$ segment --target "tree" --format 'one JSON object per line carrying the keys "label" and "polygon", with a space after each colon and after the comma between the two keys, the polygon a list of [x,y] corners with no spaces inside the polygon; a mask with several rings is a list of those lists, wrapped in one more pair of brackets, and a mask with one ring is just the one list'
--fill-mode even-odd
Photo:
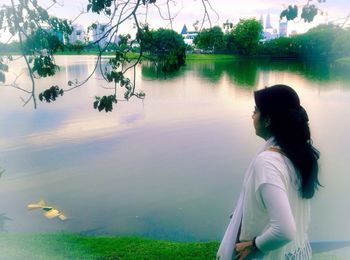
{"label": "tree", "polygon": [[201,49],[213,51],[213,52],[222,51],[225,47],[224,38],[224,34],[221,28],[217,26],[211,28],[202,30],[194,39],[194,41],[193,41],[196,46],[197,47]]}
{"label": "tree", "polygon": [[[73,79],[68,81],[66,86],[50,86],[44,91],[38,95],[36,91],[36,79],[51,76],[59,69],[54,60],[53,55],[58,48],[50,43],[50,33],[60,32],[68,36],[72,31],[72,22],[54,17],[49,14],[50,8],[59,3],[55,0],[43,0],[48,8],[44,8],[35,0],[9,0],[11,4],[0,6],[0,30],[6,31],[19,40],[21,54],[26,64],[31,83],[31,88],[18,86],[17,81],[21,75],[17,75],[13,82],[6,82],[6,73],[12,57],[0,57],[0,81],[5,83],[1,86],[9,86],[25,92],[29,96],[24,105],[32,101],[36,109],[38,96],[41,101],[50,102],[55,101],[58,97],[83,85],[92,77],[96,70],[100,70],[103,77],[106,81],[114,85],[114,94],[96,97],[92,106],[100,111],[112,112],[113,106],[119,99],[127,100],[134,96],[142,99],[146,95],[141,91],[136,91],[135,80],[136,66],[144,56],[144,49],[152,38],[147,36],[147,14],[152,7],[159,12],[160,16],[172,26],[172,21],[178,13],[172,13],[171,9],[175,7],[179,0],[89,0],[86,9],[76,17],[84,13],[91,12],[107,16],[109,20],[107,28],[98,39],[91,44],[84,46],[78,46],[79,50],[90,49],[92,45],[98,48],[96,63],[88,77],[82,80]],[[180,53],[175,52],[170,56],[162,54],[158,51],[156,55],[158,60],[162,59],[163,70],[168,71],[175,69],[184,64],[184,56]],[[118,35],[120,26],[131,19],[134,23],[137,31],[135,39]],[[110,59],[106,67],[101,64],[101,55],[109,50],[117,35],[123,39],[114,51],[114,57]],[[211,26],[211,22],[209,12],[215,12],[207,0],[200,3],[204,8],[204,14],[200,27],[207,23]],[[127,57],[135,45],[139,44],[138,57],[132,61]],[[38,34],[42,35],[42,40],[38,42],[29,41]],[[132,79],[126,78],[125,73],[130,70],[135,71]],[[125,90],[122,98],[117,96],[117,87]],[[92,24],[90,28],[94,29],[98,25]],[[141,24],[140,19],[144,19]]]}
{"label": "tree", "polygon": [[266,42],[260,46],[260,54],[265,54],[275,57],[284,57],[302,59],[328,59],[337,58],[342,56],[346,56],[350,54],[350,45],[349,43],[350,31],[334,25],[319,25],[305,33],[291,37],[281,37]]}
{"label": "tree", "polygon": [[346,56],[350,56],[350,40],[349,42],[350,36],[350,28],[347,28],[337,35],[332,44],[332,51],[337,55]]}
{"label": "tree", "polygon": [[24,49],[26,54],[30,54],[34,50],[43,50],[45,49],[50,50],[54,53],[59,50],[63,50],[63,43],[59,40],[57,36],[52,33],[51,33],[40,28],[39,29],[28,35],[26,39],[24,41]]}
{"label": "tree", "polygon": [[[6,72],[12,57],[0,57],[0,81],[5,82],[3,86],[13,87],[28,94],[28,99],[24,101],[24,105],[32,101],[36,109],[38,95],[41,101],[51,102],[55,100],[58,96],[73,90],[86,83],[96,70],[100,70],[105,80],[114,84],[114,94],[97,97],[93,104],[95,109],[108,112],[112,110],[114,105],[120,99],[117,95],[117,88],[125,89],[123,99],[127,100],[132,97],[145,98],[145,93],[136,91],[135,80],[136,66],[144,57],[143,53],[149,39],[145,33],[149,10],[154,7],[161,17],[172,27],[172,22],[178,12],[172,12],[181,0],[89,0],[86,10],[76,16],[78,17],[83,13],[91,12],[107,16],[109,20],[108,27],[103,33],[100,38],[91,44],[81,47],[88,49],[93,45],[98,47],[98,53],[94,69],[86,79],[81,80],[73,79],[68,81],[66,86],[50,86],[42,93],[36,94],[36,79],[54,75],[58,68],[53,57],[54,52],[60,47],[51,44],[50,33],[64,33],[67,37],[72,31],[72,22],[54,17],[49,14],[50,8],[58,4],[58,0],[43,0],[39,3],[46,2],[47,8],[43,8],[36,0],[9,0],[10,4],[0,6],[0,30],[7,31],[14,37],[18,39],[23,60],[25,61],[31,84],[30,88],[22,87],[17,85],[18,75],[13,82],[6,82]],[[134,22],[137,32],[137,38],[127,40],[126,44],[121,44],[114,52],[114,57],[109,60],[106,69],[101,63],[101,55],[108,50],[119,32],[120,26],[130,19]],[[202,21],[197,24],[201,30],[205,24],[212,25],[209,13],[217,14],[211,5],[210,0],[198,1],[204,9]],[[137,59],[133,61],[128,59],[128,54],[136,43],[140,45]],[[244,47],[244,53],[248,54],[255,49],[254,41],[245,44],[238,38],[238,43]],[[29,44],[25,39],[30,39],[37,34],[43,35],[42,41]],[[172,60],[165,56],[159,55],[166,59],[163,64],[174,69],[178,68]],[[129,69],[134,71],[134,79],[125,78],[125,74]],[[213,48],[218,49],[222,44],[221,40],[213,44]],[[313,13],[308,0],[306,6],[311,14]],[[179,59],[181,64],[182,55],[174,55]],[[96,28],[96,24],[92,24],[91,29]],[[141,16],[144,21],[140,22]],[[101,41],[106,43],[100,45]],[[39,44],[40,49],[36,49]]]}
{"label": "tree", "polygon": [[165,73],[178,70],[182,66],[185,64],[186,50],[186,45],[184,41],[182,36],[173,30],[160,28],[160,29],[154,31],[150,31],[150,39],[147,45],[144,50],[150,52],[150,58],[156,65],[161,71]]}
{"label": "tree", "polygon": [[224,39],[225,49],[226,51],[231,53],[237,51],[235,44],[235,40],[233,34],[231,33],[227,33],[225,34],[224,35]]}
{"label": "tree", "polygon": [[238,23],[234,28],[232,32],[234,39],[234,43],[239,53],[243,55],[250,55],[256,53],[258,47],[259,41],[262,37],[262,32],[263,28],[260,22],[255,19],[241,19]]}

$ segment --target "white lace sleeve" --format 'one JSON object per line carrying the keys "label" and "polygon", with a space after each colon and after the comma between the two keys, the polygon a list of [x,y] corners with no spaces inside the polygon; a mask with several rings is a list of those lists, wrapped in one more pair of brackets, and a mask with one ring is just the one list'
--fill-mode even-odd
{"label": "white lace sleeve", "polygon": [[281,247],[293,240],[296,234],[296,226],[287,195],[285,191],[277,186],[272,184],[265,183],[259,187],[258,193],[259,192],[268,213],[270,220],[268,228],[260,235],[256,239],[256,244],[259,249],[263,252],[267,252]]}

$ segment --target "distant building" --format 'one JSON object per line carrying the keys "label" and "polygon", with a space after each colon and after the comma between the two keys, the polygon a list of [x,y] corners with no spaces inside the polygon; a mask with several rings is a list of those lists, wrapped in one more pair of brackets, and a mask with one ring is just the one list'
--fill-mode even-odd
{"label": "distant building", "polygon": [[270,13],[268,13],[266,18],[265,29],[266,30],[273,29],[272,24],[271,26],[271,22]]}
{"label": "distant building", "polygon": [[198,32],[196,31],[188,31],[187,27],[188,26],[184,25],[181,31],[181,34],[184,39],[184,42],[188,45],[192,46],[193,45],[193,41],[194,39],[198,34]]}
{"label": "distant building", "polygon": [[113,35],[113,29],[112,31],[108,31],[112,28],[111,27],[109,24],[105,24],[95,23],[96,25],[96,27],[91,30],[89,34],[89,41],[91,42],[95,42],[99,44],[99,46],[104,47],[109,42],[114,43],[118,43],[120,39],[119,38],[117,35]]}
{"label": "distant building", "polygon": [[184,23],[184,25],[181,31],[181,35],[187,34],[188,30],[186,25]]}
{"label": "distant building", "polygon": [[[78,42],[82,43],[86,43],[87,39],[87,36],[85,30],[83,26],[79,24],[73,24],[72,27],[72,32],[68,37],[63,39],[64,41],[64,44],[71,43],[69,44],[74,44]],[[62,37],[63,38],[63,34]]]}
{"label": "distant building", "polygon": [[231,22],[227,19],[225,23],[223,23],[223,28],[222,26],[224,33],[228,34],[226,33],[229,33],[233,28],[233,23]]}
{"label": "distant building", "polygon": [[262,24],[263,28],[263,39],[260,41],[263,42],[279,37],[278,36],[278,34],[277,29],[272,27],[271,22],[271,18],[269,12],[266,17],[265,23],[264,25],[263,19],[263,15],[260,16],[260,23]]}
{"label": "distant building", "polygon": [[279,37],[286,37],[287,35],[287,27],[288,23],[286,22],[280,22],[279,25]]}
{"label": "distant building", "polygon": [[264,28],[264,26],[263,15],[260,15],[260,17],[259,21]]}

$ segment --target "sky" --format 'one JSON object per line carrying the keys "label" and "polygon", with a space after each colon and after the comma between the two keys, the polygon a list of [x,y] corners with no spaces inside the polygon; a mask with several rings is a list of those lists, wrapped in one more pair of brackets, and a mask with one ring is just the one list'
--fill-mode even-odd
{"label": "sky", "polygon": [[[272,26],[277,29],[279,20],[279,15],[282,10],[290,4],[300,5],[305,4],[308,0],[244,0],[211,0],[212,6],[219,15],[219,17],[212,11],[209,12],[213,26],[217,25],[221,26],[227,20],[235,24],[242,18],[255,18],[259,19],[262,14],[265,20],[267,13],[270,13]],[[317,0],[312,0],[311,3],[316,3],[323,12],[328,15],[318,15],[313,23],[305,23],[302,21],[292,21],[288,23],[288,33],[295,29],[299,34],[305,32],[309,29],[319,24],[345,17],[350,14],[350,0],[326,0],[326,3],[319,4]],[[180,32],[185,23],[189,30],[193,30],[193,23],[198,20],[201,21],[203,17],[204,11],[201,0],[174,0],[177,4],[171,4],[172,15],[177,14],[172,26],[174,30]],[[56,0],[60,4],[50,9],[50,13],[61,18],[73,19],[87,6],[88,0]],[[165,27],[170,28],[169,22],[162,19],[154,6],[150,6],[148,16],[148,22],[152,28]],[[102,15],[97,15],[89,13],[80,16],[75,22],[84,26],[85,28],[93,22],[98,21],[102,23],[108,20]],[[121,29],[121,33],[132,32],[133,25],[132,21],[127,21]],[[44,6],[48,6],[50,0],[38,0]],[[11,0],[0,0],[0,6],[4,4],[10,4]],[[3,42],[7,34],[1,33],[0,40]],[[165,5],[162,6],[163,15],[167,15]],[[160,4],[166,2],[163,0],[156,0]],[[143,13],[139,13],[142,22]],[[209,28],[209,22],[204,25]],[[347,24],[350,24],[350,18]]]}

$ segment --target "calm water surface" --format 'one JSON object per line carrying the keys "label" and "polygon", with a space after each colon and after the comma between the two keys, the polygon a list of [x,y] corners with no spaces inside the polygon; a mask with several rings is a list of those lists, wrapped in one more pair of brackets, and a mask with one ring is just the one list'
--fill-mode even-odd
{"label": "calm water surface", "polygon": [[[120,102],[112,113],[99,113],[92,108],[94,96],[111,92],[103,88],[106,84],[98,71],[86,85],[60,97],[54,104],[39,103],[38,109],[34,110],[31,102],[23,108],[21,97],[26,99],[26,94],[6,87],[0,88],[0,166],[6,170],[0,180],[0,230],[11,232],[52,232],[61,231],[91,234],[140,235],[154,238],[187,241],[220,240],[228,222],[228,217],[239,194],[245,169],[256,150],[264,142],[254,135],[251,116],[254,105],[252,95],[254,90],[276,83],[282,83],[294,86],[309,114],[314,143],[321,150],[321,181],[324,186],[312,202],[312,223],[310,233],[311,239],[350,239],[350,205],[348,201],[350,177],[349,129],[350,123],[350,71],[342,71],[337,68],[322,64],[306,65],[294,62],[225,61],[190,63],[180,72],[163,79],[156,78],[154,69],[146,63],[138,67],[137,86],[147,92],[145,101],[134,99],[128,102]],[[52,79],[38,80],[39,89],[54,85],[65,86],[68,80],[83,79],[93,68],[95,58],[87,56],[61,56],[56,59],[62,70]],[[41,200],[62,210],[70,219],[63,222],[58,219],[46,219],[40,210],[28,211],[25,205]],[[30,85],[28,78],[22,76],[17,82],[23,86]],[[18,62],[13,68],[13,72],[20,73],[24,65]]]}

